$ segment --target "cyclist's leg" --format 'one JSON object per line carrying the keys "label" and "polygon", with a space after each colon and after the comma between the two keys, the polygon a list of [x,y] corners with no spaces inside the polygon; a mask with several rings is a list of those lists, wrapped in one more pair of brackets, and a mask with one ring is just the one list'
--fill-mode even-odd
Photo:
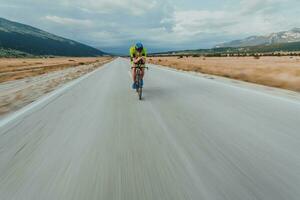
{"label": "cyclist's leg", "polygon": [[141,69],[141,77],[143,80],[145,72],[145,68],[143,66]]}
{"label": "cyclist's leg", "polygon": [[141,65],[142,63],[141,68],[141,78],[143,79],[144,78],[145,70],[145,64],[146,66],[145,60],[142,60],[142,61]]}
{"label": "cyclist's leg", "polygon": [[135,69],[136,65],[134,64],[133,63],[132,74],[132,78],[134,83],[136,79],[136,67]]}

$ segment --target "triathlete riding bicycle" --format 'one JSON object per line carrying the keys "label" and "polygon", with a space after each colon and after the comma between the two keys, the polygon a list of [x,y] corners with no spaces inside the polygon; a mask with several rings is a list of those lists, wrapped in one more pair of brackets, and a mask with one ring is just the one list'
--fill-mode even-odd
{"label": "triathlete riding bicycle", "polygon": [[146,62],[147,51],[146,48],[144,48],[142,43],[138,42],[140,43],[136,43],[136,45],[131,47],[130,50],[130,56],[132,67],[132,75],[133,81],[132,88],[135,89],[136,89],[137,85],[135,81],[136,81],[136,69],[135,69],[138,65],[141,66],[141,77],[142,79],[141,84],[143,87],[143,79],[145,72],[143,67],[145,66]]}

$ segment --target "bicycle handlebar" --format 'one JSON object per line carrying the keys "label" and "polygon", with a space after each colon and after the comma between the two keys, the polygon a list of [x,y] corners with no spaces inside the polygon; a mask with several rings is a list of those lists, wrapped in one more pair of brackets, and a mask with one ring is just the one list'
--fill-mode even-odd
{"label": "bicycle handlebar", "polygon": [[149,69],[149,67],[145,67],[147,66],[143,67],[131,67],[131,69],[136,68],[144,68]]}

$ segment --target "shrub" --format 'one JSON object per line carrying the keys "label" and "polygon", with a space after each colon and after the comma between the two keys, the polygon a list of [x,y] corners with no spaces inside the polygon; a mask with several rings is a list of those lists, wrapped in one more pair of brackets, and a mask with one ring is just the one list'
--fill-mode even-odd
{"label": "shrub", "polygon": [[255,60],[256,59],[260,59],[260,56],[258,55],[254,55]]}

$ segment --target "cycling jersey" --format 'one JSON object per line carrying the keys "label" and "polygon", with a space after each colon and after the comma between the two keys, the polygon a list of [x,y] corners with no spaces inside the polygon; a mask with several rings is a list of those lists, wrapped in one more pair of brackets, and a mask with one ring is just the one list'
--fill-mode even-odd
{"label": "cycling jersey", "polygon": [[146,57],[147,56],[147,52],[146,48],[143,48],[142,52],[138,52],[135,47],[136,46],[132,46],[130,49],[130,54],[131,62],[133,62],[133,58],[137,58],[142,56]]}

